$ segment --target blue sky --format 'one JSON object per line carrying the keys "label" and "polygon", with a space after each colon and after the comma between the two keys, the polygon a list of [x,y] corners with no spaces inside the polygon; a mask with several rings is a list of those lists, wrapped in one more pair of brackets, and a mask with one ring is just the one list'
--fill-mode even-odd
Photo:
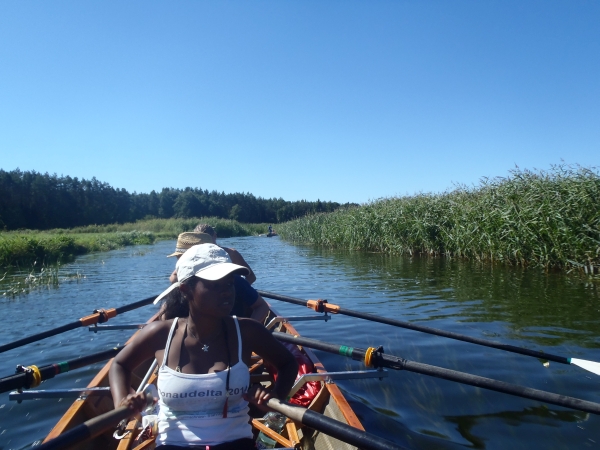
{"label": "blue sky", "polygon": [[481,177],[506,176],[513,167],[546,169],[563,161],[588,167],[600,165],[600,2],[594,1],[189,1],[144,1],[24,1],[0,3],[0,168],[39,171],[100,180],[129,191],[148,192],[166,187],[194,187],[227,192],[249,192],[258,196],[360,203],[383,197],[450,190],[454,183],[477,184]]}

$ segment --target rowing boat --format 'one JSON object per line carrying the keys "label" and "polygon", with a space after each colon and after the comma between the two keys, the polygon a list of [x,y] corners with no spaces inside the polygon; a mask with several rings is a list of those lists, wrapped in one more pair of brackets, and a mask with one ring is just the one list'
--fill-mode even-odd
{"label": "rowing boat", "polygon": [[[320,385],[319,391],[307,408],[360,430],[365,430],[335,382],[331,382],[331,376],[325,383],[326,371],[322,364],[309,348],[298,347],[301,353],[311,361],[317,374],[324,375],[315,377]],[[310,450],[333,449],[351,450],[357,448],[325,434],[304,428],[289,419],[281,433],[277,434],[263,425],[260,418],[253,418],[252,425],[256,435],[260,430],[283,447]],[[77,398],[43,441],[48,442],[67,431],[99,415],[113,410],[114,406],[110,395],[91,395]],[[77,448],[88,449],[142,450],[152,448],[154,444],[153,439],[140,440],[136,438],[141,427],[136,419],[129,421],[123,431],[124,437],[118,440],[113,435],[114,429],[106,432],[91,440],[78,444]],[[156,383],[156,374],[151,360],[137,368],[132,379],[132,389],[137,390],[146,378],[149,383]],[[251,383],[269,384],[274,380],[258,356],[254,356],[250,369]],[[271,307],[267,326],[277,331],[296,336],[300,334]],[[108,375],[112,360],[111,358],[87,386],[91,390],[109,386]],[[158,319],[158,313],[147,321],[147,324]]]}

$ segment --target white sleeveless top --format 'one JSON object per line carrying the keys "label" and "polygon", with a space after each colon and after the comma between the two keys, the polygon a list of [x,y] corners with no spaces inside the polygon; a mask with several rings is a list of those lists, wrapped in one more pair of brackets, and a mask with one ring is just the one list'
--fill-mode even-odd
{"label": "white sleeveless top", "polygon": [[[158,434],[156,442],[157,446],[164,445],[190,446],[195,445],[214,445],[243,438],[252,438],[251,427],[249,423],[248,404],[241,396],[248,390],[250,380],[248,367],[242,360],[242,345],[238,319],[233,315],[238,339],[238,362],[227,370],[206,374],[184,374],[167,367],[168,354],[178,318],[174,320],[167,341],[162,363],[159,369],[157,385],[159,395]],[[227,417],[222,417],[226,396],[226,379],[228,370],[230,370]]]}

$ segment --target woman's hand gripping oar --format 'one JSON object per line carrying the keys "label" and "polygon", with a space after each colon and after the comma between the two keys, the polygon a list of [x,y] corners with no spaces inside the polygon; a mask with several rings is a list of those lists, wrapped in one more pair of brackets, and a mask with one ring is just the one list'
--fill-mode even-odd
{"label": "woman's hand gripping oar", "polygon": [[457,371],[411,361],[392,355],[387,355],[377,349],[371,348],[365,350],[342,345],[334,344],[308,338],[296,337],[286,333],[272,332],[278,340],[352,358],[360,361],[364,361],[367,366],[391,368],[397,370],[405,370],[495,391],[587,412],[600,415],[600,404],[580,399],[543,391]]}
{"label": "woman's hand gripping oar", "polygon": [[0,346],[0,353],[31,343],[74,329],[81,327],[103,323],[118,315],[150,304],[155,300],[156,295],[133,303],[116,308],[96,310],[90,315],[81,318],[74,322],[40,333],[6,344]]}
{"label": "woman's hand gripping oar", "polygon": [[156,400],[150,392],[144,392],[128,398],[124,405],[111,411],[89,420],[69,430],[55,438],[37,447],[39,450],[62,449],[75,445],[97,436],[112,427],[120,421],[128,418],[140,413],[147,407],[153,405]]}
{"label": "woman's hand gripping oar", "polygon": [[340,314],[413,330],[444,337],[524,355],[568,365],[575,365],[595,374],[600,375],[600,363],[592,361],[560,356],[501,343],[437,329],[412,323],[342,308],[338,305],[327,303],[327,300],[304,300],[259,290],[259,294],[264,297],[304,306],[319,312],[327,312],[335,314]]}
{"label": "woman's hand gripping oar", "polygon": [[310,410],[297,406],[282,402],[274,398],[270,398],[267,403],[267,406],[297,422],[299,422],[311,428],[333,437],[341,441],[362,449],[371,450],[401,450],[405,448],[379,437],[361,430],[352,427],[346,424]]}

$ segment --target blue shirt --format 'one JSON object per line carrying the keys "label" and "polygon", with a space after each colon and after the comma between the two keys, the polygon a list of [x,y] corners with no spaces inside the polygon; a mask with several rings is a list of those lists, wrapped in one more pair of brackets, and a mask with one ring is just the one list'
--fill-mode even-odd
{"label": "blue shirt", "polygon": [[255,303],[258,298],[258,292],[247,282],[245,278],[239,275],[234,275],[234,281],[236,294],[234,306],[230,315],[234,315],[242,317],[249,317],[251,313],[251,306]]}

